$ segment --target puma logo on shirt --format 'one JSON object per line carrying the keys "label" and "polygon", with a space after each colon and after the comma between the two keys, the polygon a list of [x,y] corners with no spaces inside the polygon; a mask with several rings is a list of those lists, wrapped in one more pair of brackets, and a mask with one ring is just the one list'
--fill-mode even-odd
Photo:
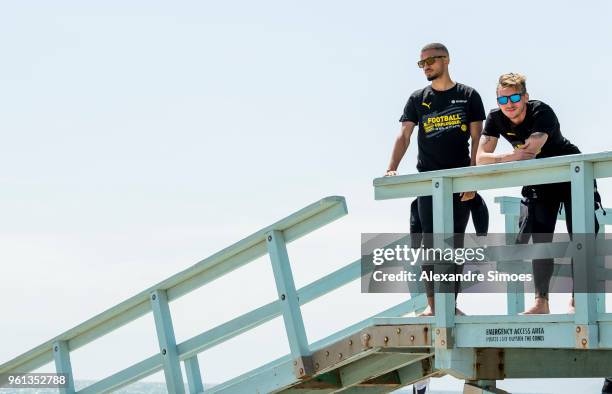
{"label": "puma logo on shirt", "polygon": [[412,122],[418,125],[418,146],[417,169],[421,171],[428,171],[469,166],[470,162],[469,142],[470,136],[468,132],[470,122],[485,120],[484,108],[479,94],[472,88],[457,82],[452,88],[444,91],[435,91],[431,85],[411,93],[399,122]]}

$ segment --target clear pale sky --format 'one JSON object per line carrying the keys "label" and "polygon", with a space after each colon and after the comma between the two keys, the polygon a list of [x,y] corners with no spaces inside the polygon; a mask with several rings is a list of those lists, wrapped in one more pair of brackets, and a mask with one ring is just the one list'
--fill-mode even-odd
{"label": "clear pale sky", "polygon": [[[347,197],[349,215],[289,247],[298,287],[359,258],[360,232],[407,232],[409,201],[373,201],[372,179],[385,173],[401,112],[409,93],[427,84],[416,64],[421,46],[431,41],[445,42],[451,53],[451,77],[480,91],[487,111],[495,106],[495,82],[499,74],[511,71],[526,73],[530,95],[551,105],[560,119],[563,134],[587,153],[612,149],[609,125],[612,55],[611,49],[610,1],[553,2],[409,2],[319,1],[134,2],[0,1],[0,225],[0,310],[0,364],[10,359],[299,208],[330,194]],[[275,298],[274,284],[268,260],[262,259],[171,305],[179,342]],[[147,317],[72,354],[76,379],[99,379],[157,352],[152,319]],[[199,356],[205,382],[220,382],[289,352],[279,319]],[[360,294],[357,282],[303,308],[311,342],[400,301],[404,296]],[[576,380],[501,382],[501,387],[517,391],[573,393],[580,383]],[[504,298],[492,296],[486,305],[477,297],[461,296],[459,301],[468,314],[503,312]],[[502,220],[491,198],[501,194],[517,195],[517,189],[484,193],[493,217],[492,231],[502,231]],[[415,172],[416,139],[399,168],[401,173]],[[447,377],[433,385],[442,389],[461,388],[460,382]],[[553,312],[566,310],[567,296],[553,298]],[[612,206],[612,188],[602,181],[604,205]],[[587,380],[589,390],[597,391],[601,380]]]}

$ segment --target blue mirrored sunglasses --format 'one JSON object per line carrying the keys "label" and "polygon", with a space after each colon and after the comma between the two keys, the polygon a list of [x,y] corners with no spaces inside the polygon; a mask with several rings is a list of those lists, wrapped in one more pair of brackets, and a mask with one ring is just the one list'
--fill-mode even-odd
{"label": "blue mirrored sunglasses", "polygon": [[508,96],[501,96],[497,97],[497,100],[500,105],[504,105],[508,103],[509,99],[512,103],[516,103],[520,101],[523,94],[524,93],[518,93]]}

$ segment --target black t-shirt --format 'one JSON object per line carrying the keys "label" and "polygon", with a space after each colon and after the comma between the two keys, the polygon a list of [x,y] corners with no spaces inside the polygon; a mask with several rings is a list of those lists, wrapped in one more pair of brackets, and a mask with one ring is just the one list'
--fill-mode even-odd
{"label": "black t-shirt", "polygon": [[[525,120],[518,125],[513,124],[502,112],[499,108],[491,110],[485,122],[483,135],[499,138],[501,134],[513,147],[520,147],[531,134],[538,132],[546,133],[548,137],[540,152],[536,155],[536,159],[580,153],[580,150],[561,134],[559,121],[551,107],[539,100],[528,100],[527,105]],[[524,186],[523,191],[523,196],[532,196],[531,192],[535,192],[539,197],[548,198],[559,197],[568,193],[568,184],[534,185]]]}
{"label": "black t-shirt", "polygon": [[454,87],[445,91],[436,91],[431,86],[415,91],[408,100],[399,122],[411,121],[418,124],[418,150],[417,169],[419,172],[461,167],[470,166],[470,154],[468,141],[470,137],[469,123],[486,119],[481,98],[477,91],[470,87],[457,82]]}
{"label": "black t-shirt", "polygon": [[580,153],[579,149],[568,140],[561,134],[559,121],[551,107],[540,101],[530,99],[527,103],[526,115],[524,121],[518,125],[513,124],[502,112],[499,108],[491,110],[486,120],[483,132],[483,135],[499,138],[501,135],[515,148],[525,143],[525,140],[532,134],[538,132],[546,133],[548,137],[540,152],[536,156],[536,158],[543,158]]}

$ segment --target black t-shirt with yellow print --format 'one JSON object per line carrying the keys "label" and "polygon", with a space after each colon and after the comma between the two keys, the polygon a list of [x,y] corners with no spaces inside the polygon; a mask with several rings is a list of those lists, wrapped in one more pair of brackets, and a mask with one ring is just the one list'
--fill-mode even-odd
{"label": "black t-shirt with yellow print", "polygon": [[580,150],[562,135],[558,119],[552,108],[543,102],[536,100],[529,100],[526,105],[526,112],[525,119],[518,125],[513,124],[498,108],[491,110],[486,120],[482,135],[500,138],[501,135],[515,148],[520,147],[531,134],[538,132],[544,133],[548,135],[547,140],[535,158],[545,158],[580,153]]}
{"label": "black t-shirt with yellow print", "polygon": [[[515,148],[521,147],[529,136],[534,133],[539,132],[547,134],[548,138],[535,158],[537,159],[581,153],[579,149],[562,135],[558,119],[552,108],[543,102],[536,100],[529,100],[526,105],[526,112],[525,119],[518,125],[513,124],[502,112],[499,108],[491,110],[487,117],[482,135],[498,138],[503,137]],[[568,199],[570,195],[570,184],[566,182],[536,185],[527,185],[523,187],[521,194],[525,197],[545,199]]]}
{"label": "black t-shirt with yellow print", "polygon": [[470,162],[469,140],[470,136],[469,127],[470,122],[485,120],[485,112],[481,98],[477,91],[470,87],[457,82],[454,87],[445,91],[434,90],[431,85],[416,91],[410,96],[399,122],[411,121],[418,124],[418,147],[417,170],[420,172],[469,166]]}

